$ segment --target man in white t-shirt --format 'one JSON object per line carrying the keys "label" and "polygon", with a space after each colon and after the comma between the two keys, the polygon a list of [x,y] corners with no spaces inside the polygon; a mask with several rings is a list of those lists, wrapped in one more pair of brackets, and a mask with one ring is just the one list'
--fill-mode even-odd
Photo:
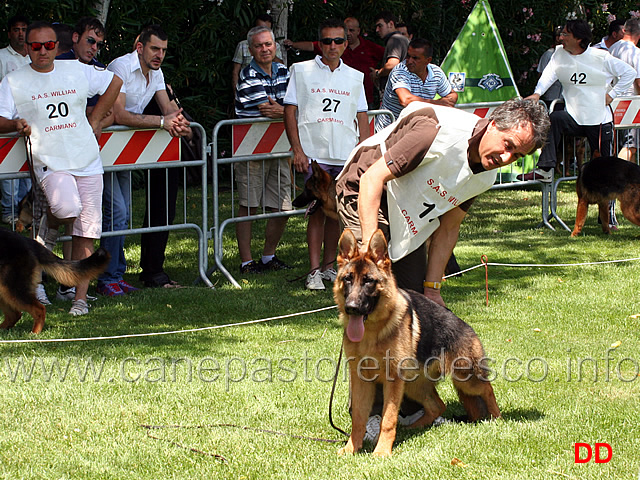
{"label": "man in white t-shirt", "polygon": [[[633,83],[623,94],[625,96],[640,95],[640,49],[636,46],[640,38],[640,19],[634,18],[626,21],[624,25],[624,37],[610,47],[609,52],[611,55],[623,61],[632,67],[636,73],[636,77]],[[618,139],[622,149],[618,155],[622,158],[631,160],[636,151],[638,145],[639,129],[618,130]]]}
{"label": "man in white t-shirt", "polygon": [[[72,260],[79,260],[90,256],[94,249],[93,242],[101,236],[102,165],[97,138],[100,134],[100,121],[111,108],[120,90],[121,79],[109,72],[76,62],[54,62],[57,51],[57,36],[51,25],[45,22],[36,22],[27,27],[26,38],[31,64],[8,74],[0,84],[0,133],[16,132],[21,135],[30,137],[33,156],[33,170],[47,198],[50,208],[47,217],[51,231],[57,232],[58,225],[72,223]],[[75,316],[89,313],[86,296],[89,281],[76,285],[76,295],[69,313]],[[87,98],[100,93],[100,99],[89,116],[85,114]]]}
{"label": "man in white t-shirt", "polygon": [[[191,133],[188,121],[183,117],[181,108],[169,100],[161,67],[167,50],[168,36],[159,25],[152,25],[144,28],[136,44],[136,50],[114,60],[108,65],[108,69],[123,79],[123,85],[114,106],[114,123],[140,129],[147,128],[158,128],[166,130],[173,136],[183,136]],[[103,230],[108,231],[128,229],[130,197],[130,171],[109,172],[105,177]],[[101,245],[111,253],[111,261],[105,272],[98,279],[98,293],[108,296],[120,296],[137,289],[122,279],[126,269],[126,261],[124,255],[124,235],[102,238]],[[164,115],[143,115],[143,110],[154,97]],[[143,279],[146,286],[159,286],[172,285],[171,281],[164,273],[162,280]],[[140,257],[143,264],[144,247]]]}
{"label": "man in white t-shirt", "polygon": [[[551,112],[551,128],[547,145],[543,148],[536,168],[533,172],[517,176],[521,180],[538,180],[544,182],[553,182],[553,169],[557,162],[556,149],[563,135],[586,136],[593,154],[597,150],[603,157],[610,154],[613,135],[613,119],[611,110],[608,106],[616,96],[621,95],[633,81],[634,74],[631,68],[623,62],[609,55],[606,51],[588,46],[592,37],[591,28],[585,20],[569,20],[564,27],[561,36],[562,45],[558,46],[536,85],[534,94],[526,98],[537,101],[558,79],[562,84],[566,110]],[[612,90],[608,89],[613,78],[618,81]]]}
{"label": "man in white t-shirt", "polygon": [[[22,15],[16,15],[8,20],[8,32],[9,44],[6,48],[0,49],[0,81],[8,73],[30,63],[30,59],[27,53],[25,41],[25,35],[28,24],[28,19]],[[25,179],[13,180],[9,179],[0,181],[0,193],[2,210],[1,214],[3,223],[14,224],[17,220],[19,210],[18,205],[22,198],[27,194],[31,187],[31,183],[30,179]]]}
{"label": "man in white t-shirt", "polygon": [[[305,172],[308,179],[312,173],[310,162],[314,160],[334,178],[338,175],[351,151],[359,141],[369,136],[366,98],[363,83],[363,73],[344,64],[340,58],[347,47],[347,32],[343,21],[329,18],[320,25],[319,36],[322,55],[308,61],[294,64],[291,68],[291,74],[284,102],[285,106],[284,119],[286,132],[294,154],[293,164],[298,172]],[[339,227],[337,221],[325,217],[323,211],[319,210],[310,216],[307,231],[308,249],[311,269],[306,281],[306,288],[313,290],[325,290],[323,280],[334,282],[336,274],[333,264],[336,256]],[[319,259],[324,242],[324,252],[322,264]]]}

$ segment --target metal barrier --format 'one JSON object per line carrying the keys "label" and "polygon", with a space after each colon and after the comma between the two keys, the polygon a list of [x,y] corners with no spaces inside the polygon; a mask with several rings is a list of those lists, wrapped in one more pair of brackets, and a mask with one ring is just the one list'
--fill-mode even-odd
{"label": "metal barrier", "polygon": [[[228,120],[224,120],[217,123],[213,130],[211,148],[213,163],[213,223],[210,234],[213,238],[215,265],[206,273],[211,274],[217,267],[235,287],[240,288],[239,284],[223,263],[223,237],[224,231],[228,225],[248,221],[260,220],[278,217],[287,217],[303,214],[305,209],[273,212],[267,212],[263,206],[260,214],[236,217],[234,172],[233,165],[255,161],[262,161],[264,173],[264,163],[276,160],[293,158],[285,131],[283,121],[263,117]],[[221,165],[232,165],[231,180],[231,217],[221,220],[219,197],[220,191],[219,174]],[[219,158],[219,136],[220,130],[227,127],[232,127],[232,158]],[[369,117],[370,133],[373,134],[373,119],[378,115],[393,115],[389,110],[374,110],[368,112]],[[296,180],[294,171],[292,178],[292,198],[294,198]]]}
{"label": "metal barrier", "polygon": [[[182,220],[169,224],[168,217],[165,225],[148,227],[134,228],[130,205],[128,228],[114,231],[103,232],[103,237],[190,229],[196,231],[198,238],[198,261],[199,277],[209,288],[213,286],[206,273],[208,263],[206,234],[208,213],[207,187],[206,134],[202,126],[197,123],[191,123],[192,129],[198,129],[202,136],[201,159],[191,161],[180,161],[181,155],[180,139],[172,137],[165,130],[136,130],[123,126],[113,126],[104,130],[99,140],[102,161],[106,175],[112,175],[112,172],[128,171],[130,176],[132,171],[165,169],[165,185],[168,185],[169,169],[182,168],[184,173],[183,177]],[[29,178],[25,147],[22,139],[9,135],[1,135],[0,139],[8,138],[7,149],[0,149],[0,179]],[[186,170],[189,166],[199,168],[201,172],[202,204],[202,211],[196,221],[190,221],[187,211],[186,180]],[[149,198],[149,179],[147,179],[147,217],[150,213],[151,205]],[[169,210],[168,200],[165,190],[165,212]],[[62,236],[61,240],[70,239]]]}
{"label": "metal barrier", "polygon": [[[610,105],[613,113],[614,135],[612,150],[612,155],[617,155],[617,149],[616,132],[623,130],[640,130],[640,96],[616,97]],[[573,230],[562,221],[557,212],[557,191],[561,182],[566,181],[577,180],[577,173],[574,168],[574,175],[559,177],[549,184],[548,198],[547,202],[550,210],[550,217],[547,217],[545,225],[553,230],[555,229],[547,222],[553,217],[564,229],[570,232]],[[637,145],[635,156],[637,164],[640,164],[640,150]],[[555,100],[550,106],[550,111],[553,111],[556,104],[563,102]],[[564,157],[565,151],[563,147],[563,163],[568,160]],[[543,207],[543,222],[544,220],[544,205]]]}

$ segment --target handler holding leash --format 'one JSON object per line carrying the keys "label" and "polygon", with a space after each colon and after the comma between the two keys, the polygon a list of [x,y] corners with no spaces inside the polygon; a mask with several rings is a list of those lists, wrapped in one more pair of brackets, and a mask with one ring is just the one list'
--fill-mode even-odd
{"label": "handler holding leash", "polygon": [[[509,164],[544,145],[549,124],[548,114],[543,106],[531,101],[516,99],[506,102],[496,109],[488,119],[482,119],[472,114],[449,107],[413,102],[403,110],[398,120],[361,144],[352,152],[349,160],[337,180],[338,212],[342,227],[352,230],[361,245],[366,247],[370,238],[379,227],[389,240],[389,255],[394,263],[393,270],[400,287],[421,292],[440,305],[445,305],[440,293],[440,287],[446,264],[457,241],[460,224],[476,196],[487,190],[494,184],[498,168]],[[426,243],[429,239],[428,264]]]}

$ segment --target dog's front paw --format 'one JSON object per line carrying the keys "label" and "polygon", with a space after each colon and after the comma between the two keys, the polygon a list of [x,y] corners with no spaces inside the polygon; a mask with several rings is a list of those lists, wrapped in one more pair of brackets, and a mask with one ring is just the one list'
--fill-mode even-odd
{"label": "dog's front paw", "polygon": [[337,451],[337,455],[342,455],[351,454],[351,456],[354,452],[353,447],[349,445],[347,445],[341,448]]}
{"label": "dog's front paw", "polygon": [[387,450],[379,450],[375,449],[372,455],[376,457],[384,458],[389,457],[392,455],[391,450],[385,451]]}

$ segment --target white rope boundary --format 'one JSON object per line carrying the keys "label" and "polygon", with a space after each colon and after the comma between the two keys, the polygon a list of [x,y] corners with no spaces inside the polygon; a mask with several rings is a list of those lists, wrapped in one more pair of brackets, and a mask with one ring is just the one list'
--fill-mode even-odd
{"label": "white rope boundary", "polygon": [[[189,329],[133,334],[93,337],[68,338],[48,339],[29,339],[7,340],[0,340],[0,344],[50,343],[58,343],[79,342],[136,338],[191,333],[256,324],[300,316],[336,309],[335,305],[331,306],[300,312],[254,320],[249,321]],[[531,268],[540,267],[571,267],[599,265],[617,263],[636,261],[640,260],[640,257],[626,259],[595,262],[588,262],[569,264],[513,264],[490,262],[482,263],[443,278],[451,278],[481,267],[490,266],[517,267],[527,267]]]}

